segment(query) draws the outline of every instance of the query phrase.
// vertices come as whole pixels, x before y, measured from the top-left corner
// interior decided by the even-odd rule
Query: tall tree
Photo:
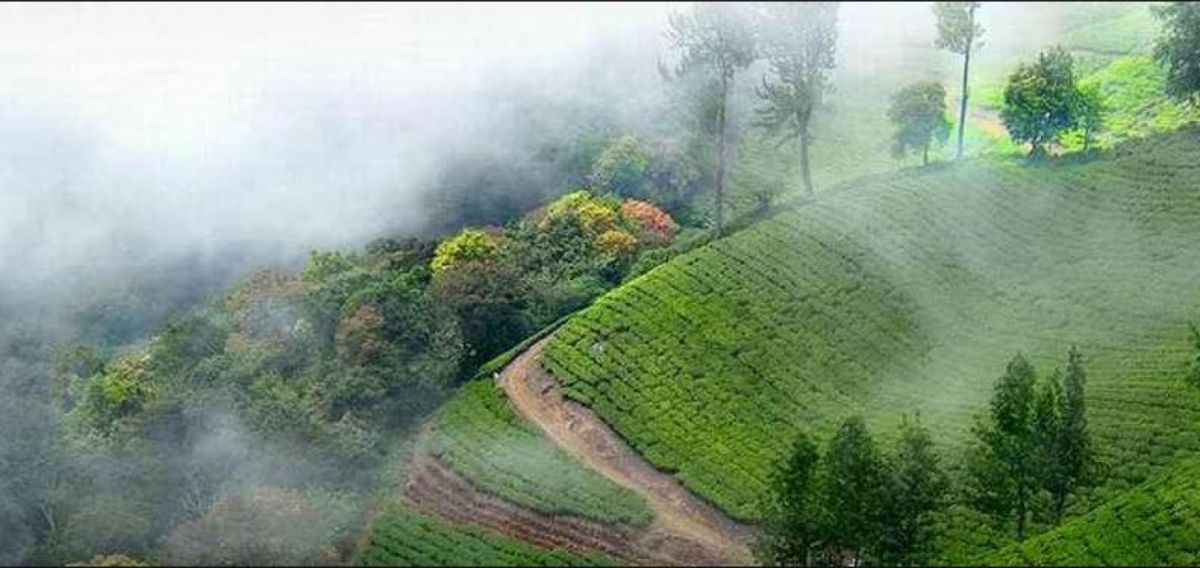
[[[701,74],[702,85],[697,106],[703,128],[714,140],[716,159],[716,170],[714,178],[715,208],[715,228],[718,236],[724,229],[723,211],[725,198],[725,180],[728,167],[729,123],[729,98],[737,73],[747,68],[756,57],[753,33],[738,4],[725,2],[697,2],[689,12],[674,13],[670,16],[668,38],[674,47],[683,53],[675,71],[675,76]]]
[[[883,552],[883,561],[904,565],[929,563],[934,535],[931,515],[943,505],[949,485],[947,477],[941,468],[928,431],[920,424],[919,419],[910,420],[906,417],[902,421],[900,442],[892,463],[892,478],[889,490]]]
[[[949,136],[950,123],[945,114],[945,91],[941,84],[935,81],[913,83],[893,95],[887,117],[897,128],[894,134],[892,153],[897,157],[903,157],[910,151],[921,151],[923,165],[928,165],[928,156],[930,145],[934,142],[945,143]]]
[[[980,2],[936,2],[933,8],[937,20],[938,34],[935,46],[963,56],[963,69],[957,137],[956,159],[961,159],[963,154],[963,139],[968,97],[968,82],[970,61],[973,49],[980,45],[979,40],[983,33],[983,29],[975,20],[975,12],[980,6]]]
[[[980,442],[971,452],[968,466],[974,482],[976,504],[991,513],[1001,521],[1015,516],[1018,538],[1024,538],[1030,501],[1038,485],[1036,477],[1038,462],[1034,434],[1035,370],[1019,353],[1008,363],[1005,374],[995,384],[989,418],[977,424],[974,431]]]
[[[810,196],[813,192],[809,152],[813,114],[829,87],[829,71],[834,67],[837,36],[837,2],[776,2],[762,4],[758,27],[763,53],[769,62],[769,73],[765,75],[756,93],[765,104],[756,110],[759,116],[758,124],[781,137],[780,144],[795,138],[799,140],[802,183]]]
[[[1057,141],[1060,134],[1076,126],[1075,110],[1077,95],[1071,55],[1062,47],[1055,47],[1039,54],[1038,60],[1032,65],[1022,63],[1009,78],[1003,94],[1004,104],[1000,117],[1014,141],[1031,144],[1031,155],[1044,153],[1044,144]]]
[[[862,418],[857,416],[846,419],[832,440],[824,457],[824,507],[827,517],[822,562],[842,564],[846,559],[857,565],[878,550],[881,539],[884,512],[887,506],[886,482],[887,478],[886,466],[870,435]]]
[[[1071,488],[1071,477],[1065,460],[1066,446],[1063,391],[1061,385],[1061,374],[1057,371],[1043,383],[1038,391],[1034,405],[1034,439],[1037,462],[1037,476],[1041,482],[1041,487],[1050,493],[1054,506],[1055,521],[1059,519],[1059,503],[1063,503]]]
[[[1155,14],[1164,22],[1162,32],[1156,43],[1154,53],[1156,60],[1167,68],[1167,93],[1179,99],[1190,100],[1195,104],[1200,104],[1200,2],[1190,1],[1176,1],[1160,6],[1153,7]]]
[[[1087,428],[1086,411],[1084,392],[1086,384],[1086,375],[1083,365],[1083,356],[1073,344],[1068,353],[1068,361],[1065,379],[1062,418],[1063,416],[1063,439],[1061,457],[1065,474],[1071,488],[1086,485],[1090,480],[1092,461],[1091,443]],[[1061,519],[1064,511],[1066,493],[1061,493],[1055,501],[1056,518]]]
[[[812,550],[819,542],[824,521],[819,490],[819,475],[820,457],[817,446],[808,435],[802,433],[793,446],[791,454],[775,476],[775,500],[770,508],[762,540],[758,543],[767,564],[808,566],[812,561]]]

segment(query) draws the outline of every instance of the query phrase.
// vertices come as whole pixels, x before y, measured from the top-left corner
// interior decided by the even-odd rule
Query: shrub
[[[453,237],[447,239],[437,246],[431,267],[435,274],[444,273],[447,269],[456,264],[468,261],[484,261],[493,258],[499,247],[495,237],[482,230],[473,228],[466,228]]]

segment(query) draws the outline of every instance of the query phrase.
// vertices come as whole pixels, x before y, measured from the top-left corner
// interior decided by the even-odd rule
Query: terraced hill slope
[[[902,412],[919,411],[941,444],[957,448],[968,438],[970,417],[983,409],[992,384],[1012,354],[1023,351],[1044,372],[1064,361],[1068,346],[1075,342],[1088,357],[1090,421],[1109,480],[1095,495],[1103,501],[1144,480],[1176,458],[1200,448],[1200,395],[1179,380],[1189,351],[1185,324],[1200,314],[1200,138],[1200,131],[1193,129],[1121,147],[1114,158],[1088,164],[1040,166],[977,164],[921,175],[904,175],[827,197],[676,259],[606,296],[551,337],[542,363],[561,381],[567,396],[591,407],[654,464],[740,519],[758,518],[770,468],[801,426],[823,431],[849,413],[865,413],[878,433],[888,432]]]
[[[1109,503],[1055,530],[981,559],[983,563],[1009,565],[1195,565],[1200,561],[1200,509],[1200,460],[1185,460],[1140,486],[1128,491]]]

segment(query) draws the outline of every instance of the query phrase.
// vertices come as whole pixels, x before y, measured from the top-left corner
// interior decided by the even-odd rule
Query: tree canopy
[[[928,164],[928,154],[931,144],[935,143],[943,144],[948,140],[951,126],[946,114],[945,99],[945,90],[939,82],[929,81],[910,85],[893,95],[887,117],[897,127],[893,137],[892,154],[897,157],[902,157],[913,151],[921,152],[923,164]]]

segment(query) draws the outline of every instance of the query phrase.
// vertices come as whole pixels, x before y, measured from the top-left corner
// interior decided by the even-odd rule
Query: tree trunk
[[[968,82],[969,66],[973,41],[973,30],[968,40],[964,52],[964,62],[962,80],[962,87],[960,101],[960,108],[957,137],[957,141],[956,160],[960,160],[963,155],[963,148],[965,121],[967,107],[968,93]],[[969,9],[969,26],[972,31],[974,28],[974,6]]]
[[[801,153],[800,154],[800,162],[802,179],[807,195],[811,197],[815,193],[812,182],[809,155],[809,136],[806,130],[799,137]]]
[[[929,146],[927,142],[923,148],[923,152],[922,156],[923,160],[923,166],[928,166],[928,154]]]
[[[726,107],[728,91],[727,80],[722,75],[720,101],[717,119],[717,165],[715,185],[715,227],[717,236],[721,236],[723,232],[724,181],[726,166]]]
[[[39,507],[47,526],[48,532],[52,534],[58,529],[55,521],[53,512],[49,504],[43,503],[39,505]]]
[[[1083,132],[1084,140],[1083,152],[1086,154],[1088,152],[1090,144],[1090,128],[1085,127]]]
[[[1064,514],[1065,506],[1066,492],[1063,492],[1056,495],[1054,507],[1056,524],[1060,524]]]
[[[1026,501],[1024,488],[1018,488],[1017,507],[1017,535],[1019,541],[1024,540],[1024,538],[1026,527]]]

